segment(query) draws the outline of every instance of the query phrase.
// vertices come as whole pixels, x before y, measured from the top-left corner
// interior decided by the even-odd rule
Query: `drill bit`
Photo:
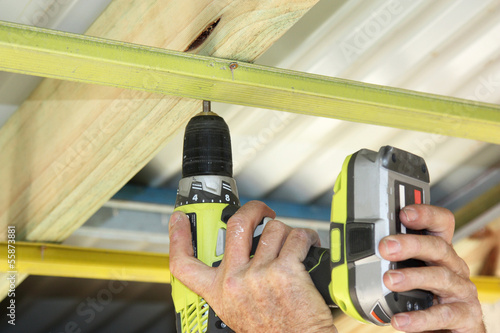
[[[209,101],[205,101],[204,99],[203,104],[203,111],[204,113],[208,113],[211,112],[211,102]]]

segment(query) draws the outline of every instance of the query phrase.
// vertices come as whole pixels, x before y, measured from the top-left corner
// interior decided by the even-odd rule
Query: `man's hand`
[[[403,208],[399,218],[406,227],[416,230],[428,230],[432,236],[409,235],[395,235],[384,238],[379,245],[379,250],[383,258],[392,261],[401,261],[412,258],[423,260],[427,263],[427,267],[401,269],[387,272],[384,277],[384,283],[391,291],[400,292],[415,289],[422,289],[432,291],[436,296],[435,305],[426,310],[397,314],[392,319],[392,324],[394,328],[408,332],[426,332],[438,330],[444,330],[455,333],[481,333],[485,332],[480,304],[478,300],[475,285],[470,281],[468,265],[456,254],[451,244],[454,228],[454,218],[451,212],[445,209],[426,205],[414,205]]]
[[[219,317],[236,332],[316,332],[336,332],[330,310],[317,290],[303,264],[310,246],[319,246],[319,239],[316,232],[306,229],[293,229],[276,220],[268,222],[262,234],[254,257],[250,258],[254,230],[264,217],[275,217],[275,213],[263,203],[254,201],[243,206],[228,220],[225,253],[220,266],[216,268],[209,267],[194,257],[191,240],[190,223],[183,213],[177,212],[172,215],[169,225],[170,241],[170,267],[172,274],[193,291],[205,299]]]

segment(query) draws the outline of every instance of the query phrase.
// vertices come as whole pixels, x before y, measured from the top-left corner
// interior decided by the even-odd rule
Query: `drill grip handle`
[[[311,247],[304,262],[303,262],[306,269],[309,273],[313,282],[320,293],[323,297],[326,303],[330,307],[336,307],[336,305],[333,301],[330,295],[329,289],[329,285],[331,281],[330,251],[330,250],[326,248],[315,247]]]

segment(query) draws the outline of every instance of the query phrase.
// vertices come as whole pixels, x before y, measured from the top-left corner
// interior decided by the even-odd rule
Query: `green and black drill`
[[[338,307],[348,315],[362,322],[386,326],[395,313],[424,309],[432,306],[433,296],[430,292],[418,290],[402,293],[394,293],[387,289],[383,282],[383,274],[390,269],[421,266],[425,264],[417,260],[410,260],[403,262],[390,262],[383,259],[378,252],[377,246],[381,239],[387,235],[401,233],[426,233],[405,228],[399,219],[399,211],[407,204],[429,203],[429,177],[426,165],[422,158],[402,150],[387,146],[376,152],[364,149],[346,158],[342,170],[335,183],[330,228],[330,248],[311,248],[304,264],[317,288],[330,308]],[[190,120],[185,131],[182,170],[182,178],[179,183],[175,210],[186,212],[191,224],[192,241],[195,257],[213,268],[219,265],[224,255],[227,222],[240,206],[236,183],[233,177],[231,143],[229,129],[223,119],[210,110],[210,102],[203,101],[203,111]],[[175,307],[178,333],[189,333],[198,332],[219,333],[233,332],[214,312],[205,301],[172,276],[172,295]],[[255,230],[252,251],[256,249],[260,236],[268,219],[264,219]]]
[[[191,224],[192,242],[195,256],[209,266],[216,267],[220,264],[225,250],[226,226],[229,219],[240,207],[240,203],[235,180],[233,179],[231,141],[228,127],[223,119],[211,111],[210,102],[203,101],[203,111],[190,120],[185,130],[182,167],[182,178],[179,183],[175,209],[184,212],[189,218]],[[176,312],[178,333],[207,332],[234,332],[220,320],[204,299],[195,294],[174,277],[172,277],[172,295]],[[254,232],[253,252],[254,252],[261,234],[268,219],[264,219]]]

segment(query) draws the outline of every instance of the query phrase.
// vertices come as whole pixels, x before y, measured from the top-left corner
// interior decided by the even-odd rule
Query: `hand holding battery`
[[[451,212],[442,208],[426,205],[411,205],[403,209],[400,213],[401,222],[409,229],[418,230],[427,230],[429,235],[402,234],[386,237],[379,243],[379,251],[384,259],[392,261],[403,261],[413,258],[421,260],[427,263],[426,267],[409,268],[387,271],[384,276],[384,282],[387,287],[394,292],[403,292],[416,289],[429,290],[436,296],[434,301],[435,305],[426,310],[408,312],[397,314],[392,318],[392,324],[394,328],[408,332],[424,332],[438,330],[448,330],[452,332],[486,332],[482,320],[482,314],[475,287],[469,278],[469,270],[466,264],[456,253],[451,244],[454,227],[454,218]]]

